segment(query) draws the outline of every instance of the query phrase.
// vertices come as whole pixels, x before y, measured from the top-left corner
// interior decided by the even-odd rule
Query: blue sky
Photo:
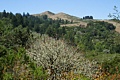
[[[119,11],[120,11],[120,1],[118,0],[1,0],[0,3],[0,12],[3,12],[1,11],[6,10],[8,12],[18,13],[29,12],[30,14],[41,13],[45,11],[50,11],[56,13],[62,12],[72,15],[76,16],[81,17],[88,15],[92,15],[95,19],[108,19],[108,15],[109,13],[113,13],[114,12],[113,9],[114,6],[117,6]]]

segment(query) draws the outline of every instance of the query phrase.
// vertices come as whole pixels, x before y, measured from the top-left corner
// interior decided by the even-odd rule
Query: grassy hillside
[[[50,18],[55,19],[60,19],[61,17],[61,19],[70,21],[77,22],[81,20],[79,17],[74,16],[61,12],[56,14],[49,11],[44,12],[39,14],[32,14],[35,16],[39,16],[46,15]]]
[[[33,14],[34,16],[38,16],[47,15],[49,17],[54,16],[52,15],[56,15],[55,14],[49,11],[45,11],[47,12],[44,12],[40,14]]]
[[[100,21],[104,21],[110,23],[112,23],[115,27],[116,25],[116,31],[120,33],[120,23],[114,21],[106,20],[96,20],[92,19],[94,20],[88,20],[90,19],[86,20],[87,19],[83,20],[81,18],[74,16],[64,13],[63,12],[59,13],[56,14],[49,11],[44,12],[39,14],[32,14],[35,16],[39,16],[46,15],[50,18],[55,19],[61,19],[75,22],[76,23],[68,24],[64,24],[60,26],[66,26],[70,27],[77,26],[82,26],[86,27],[87,25],[87,23],[91,22]]]

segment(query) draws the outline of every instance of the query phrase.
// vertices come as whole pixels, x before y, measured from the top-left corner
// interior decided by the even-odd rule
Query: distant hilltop
[[[85,16],[83,18],[79,18],[80,17],[73,16],[62,12],[56,14],[54,13],[49,11],[46,11],[42,13],[39,13],[39,14],[32,14],[33,16],[38,16],[38,17],[43,15],[47,15],[49,18],[52,18],[52,19],[63,19],[64,20],[72,21],[75,22],[75,23],[72,24],[62,25],[61,26],[79,26],[79,25],[84,25],[84,26],[87,26],[87,23],[91,21],[104,21],[104,22],[112,23],[114,26],[116,26],[116,29],[115,30],[120,33],[120,23],[117,23],[113,21],[110,21],[110,20],[99,20],[99,19],[93,19],[93,16]],[[84,20],[85,19],[85,20]],[[77,22],[77,23],[76,23]]]
[[[45,12],[37,14],[32,14],[35,16],[39,16],[37,17],[44,15],[46,15],[50,18],[55,19],[59,19],[62,18],[60,19],[71,21],[71,20],[75,22],[82,20],[81,19],[81,18],[74,16],[61,12],[56,14],[52,12],[48,11],[45,11]]]

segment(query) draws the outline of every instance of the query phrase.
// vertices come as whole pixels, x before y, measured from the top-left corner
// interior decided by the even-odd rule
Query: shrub
[[[109,72],[111,74],[115,74],[119,73],[120,75],[120,62],[119,64],[120,60],[120,56],[115,56],[112,60],[108,60],[103,62],[103,70],[104,68],[105,72]]]
[[[56,40],[47,36],[48,35],[42,35],[42,37],[35,40],[34,42],[28,50],[27,49],[27,54],[30,56],[31,60],[35,61],[38,64],[36,65],[42,66],[44,70],[47,70],[50,79],[62,79],[63,76],[62,75],[67,73],[71,71],[73,71],[75,73],[82,74],[91,78],[92,78],[92,74],[93,76],[94,74],[97,70],[97,68],[96,61],[90,61],[85,59],[79,51],[78,53],[76,48],[75,50],[75,48],[68,45],[63,42],[65,41],[60,40]]]

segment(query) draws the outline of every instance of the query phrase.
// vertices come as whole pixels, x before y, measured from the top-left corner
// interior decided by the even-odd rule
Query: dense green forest
[[[41,35],[47,34],[48,36],[53,38],[56,40],[64,40],[67,45],[75,47],[78,51],[83,52],[85,57],[89,59],[88,57],[94,57],[105,54],[106,55],[114,54],[118,55],[116,56],[110,60],[103,61],[102,64],[103,70],[111,74],[115,74],[116,72],[116,66],[118,70],[117,74],[118,73],[120,73],[120,63],[119,65],[120,57],[120,34],[115,31],[116,27],[112,24],[103,21],[99,21],[93,22],[88,23],[86,27],[80,27],[75,26],[73,27],[59,26],[62,24],[67,24],[72,23],[69,21],[60,19],[54,20],[53,20],[45,15],[38,17],[33,16],[28,13],[24,13],[22,14],[18,13],[14,14],[11,12],[6,12],[5,10],[2,12],[0,12],[0,66],[0,78],[4,80],[21,79],[31,78],[33,75],[33,79],[46,79],[48,76],[45,70],[41,66],[37,66],[33,61],[32,62],[26,54],[26,49],[28,49],[31,45],[35,39],[33,33],[34,32],[36,32]],[[19,69],[15,68],[19,66]],[[24,71],[20,73],[19,72],[19,71]],[[24,68],[20,68],[20,66],[22,67]],[[25,78],[24,74],[26,74]],[[101,63],[102,62],[98,63],[101,64]]]
[[[64,24],[71,23],[70,21],[58,19],[59,20],[53,20],[49,18],[47,18],[47,15],[44,15],[38,18],[38,17],[33,16],[28,13],[27,14],[23,13],[23,14],[18,13],[14,14],[11,12],[6,12],[5,10],[2,12],[0,12],[0,66],[0,79],[6,80],[11,79],[24,79],[28,78],[33,79],[45,79],[46,77],[46,72],[42,70],[42,67],[37,66],[34,62],[30,60],[28,56],[26,54],[26,48],[27,50],[34,39],[32,32],[34,32],[34,31],[42,35],[43,34],[48,34],[51,36],[55,38],[57,37],[56,32],[57,34],[59,30],[59,36],[62,36],[65,32],[64,33],[64,28],[60,28],[60,24]],[[21,71],[20,73],[18,72],[23,70],[23,73]],[[24,68],[22,69],[21,70],[21,66]],[[26,76],[23,75],[26,74]]]

